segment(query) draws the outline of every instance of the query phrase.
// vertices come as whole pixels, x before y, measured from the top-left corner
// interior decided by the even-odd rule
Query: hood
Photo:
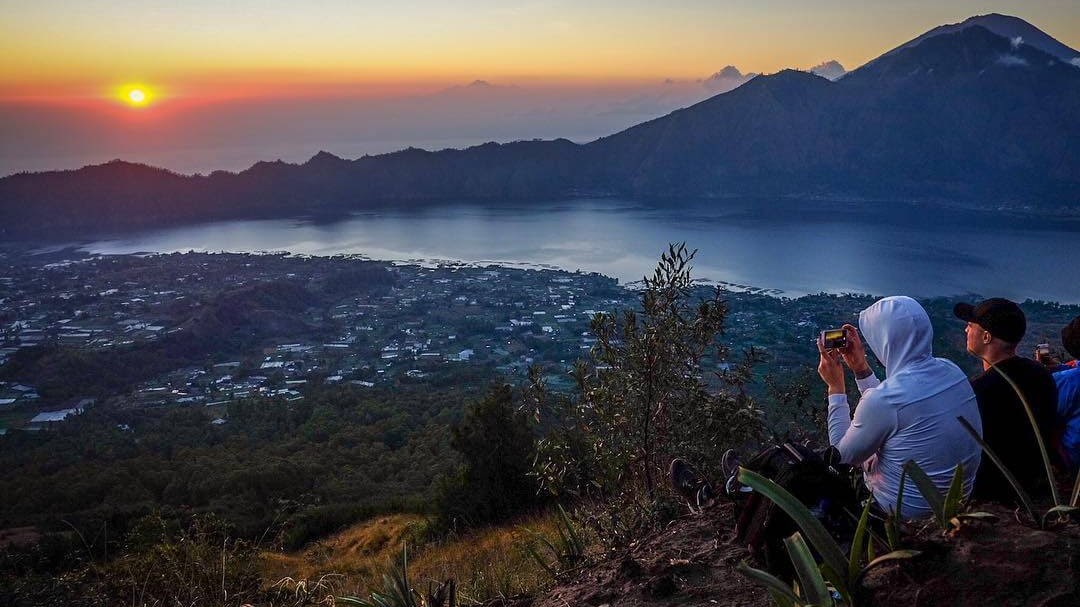
[[[932,357],[933,329],[928,315],[919,303],[910,297],[902,296],[893,296],[881,299],[862,311],[859,318],[860,330],[866,342],[886,370],[886,377],[892,377],[904,368]]]

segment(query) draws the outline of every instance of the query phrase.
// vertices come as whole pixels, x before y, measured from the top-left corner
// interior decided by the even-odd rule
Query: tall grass
[[[335,587],[342,593],[358,597],[370,597],[372,591],[382,591],[388,563],[399,560],[404,546],[408,545],[407,578],[411,586],[426,594],[437,584],[453,578],[461,604],[470,604],[536,592],[551,583],[551,577],[530,556],[528,547],[536,545],[539,537],[556,545],[560,545],[559,514],[555,512],[522,519],[514,523],[474,530],[466,534],[432,538],[425,532],[426,520],[418,515],[393,515],[376,518],[309,545],[305,550],[293,553],[263,552],[264,579],[317,580],[328,574],[340,574],[334,579]],[[579,537],[583,546],[586,539]]]

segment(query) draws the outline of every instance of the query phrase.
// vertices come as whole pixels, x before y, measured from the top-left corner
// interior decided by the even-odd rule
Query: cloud
[[[1029,65],[1028,61],[1021,57],[1009,54],[1000,56],[997,61],[999,63],[1006,66],[1027,66]]]
[[[740,86],[758,74],[750,73],[743,74],[739,69],[734,66],[728,65],[721,70],[708,77],[701,82],[704,87],[709,91],[715,94],[729,91]]]
[[[1070,63],[1073,65],[1079,68],[1080,68],[1080,57],[1076,57],[1072,59],[1071,58]]]
[[[829,60],[810,68],[809,72],[828,79],[834,82],[848,72],[837,60]]]
[[[1024,42],[1022,36],[1017,36],[1010,39],[1011,48],[1015,50]]]

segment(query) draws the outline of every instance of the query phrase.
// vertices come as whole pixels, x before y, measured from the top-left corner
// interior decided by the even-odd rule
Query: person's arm
[[[880,381],[868,366],[865,373],[861,378],[858,373],[856,376],[856,384],[861,394],[865,394],[868,390],[875,388],[880,385]]]
[[[818,344],[820,358],[818,372],[828,388],[828,427],[830,444],[840,450],[842,462],[854,465],[861,465],[874,453],[895,428],[895,412],[892,408],[874,404],[872,394],[864,394],[879,383],[866,361],[863,346],[853,326],[845,324],[844,328],[848,335],[848,347],[841,351],[824,349],[824,345],[819,337]],[[852,420],[846,393],[842,359],[856,374],[856,381],[864,395]]]
[[[896,421],[894,409],[875,400],[872,394],[864,398],[856,408],[852,420],[846,395],[841,394],[829,396],[828,424],[830,444],[840,451],[842,462],[854,465],[861,465],[878,450],[885,440],[895,429]]]

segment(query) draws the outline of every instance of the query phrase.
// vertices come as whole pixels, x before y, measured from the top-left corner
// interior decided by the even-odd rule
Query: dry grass
[[[479,530],[438,542],[417,544],[427,521],[417,515],[389,515],[370,520],[319,541],[296,553],[266,552],[262,554],[264,578],[270,584],[287,577],[296,580],[315,580],[327,575],[335,575],[338,594],[361,595],[381,585],[383,574],[394,560],[399,559],[405,541],[409,544],[409,578],[418,590],[424,590],[438,581],[453,578],[457,583],[461,603],[467,604],[496,597],[513,596],[537,590],[552,581],[527,553],[526,546],[534,541],[533,532],[552,538],[557,535],[555,515],[544,515],[525,519],[512,524]]]
[[[301,551],[292,553],[262,552],[264,579],[271,583],[286,577],[297,579],[316,579],[326,574],[340,574],[348,586],[370,586],[374,582],[379,581],[390,559],[399,556],[403,543],[408,540],[411,544],[427,522],[423,517],[415,515],[390,515],[373,519],[349,528],[325,539],[314,542]]]

